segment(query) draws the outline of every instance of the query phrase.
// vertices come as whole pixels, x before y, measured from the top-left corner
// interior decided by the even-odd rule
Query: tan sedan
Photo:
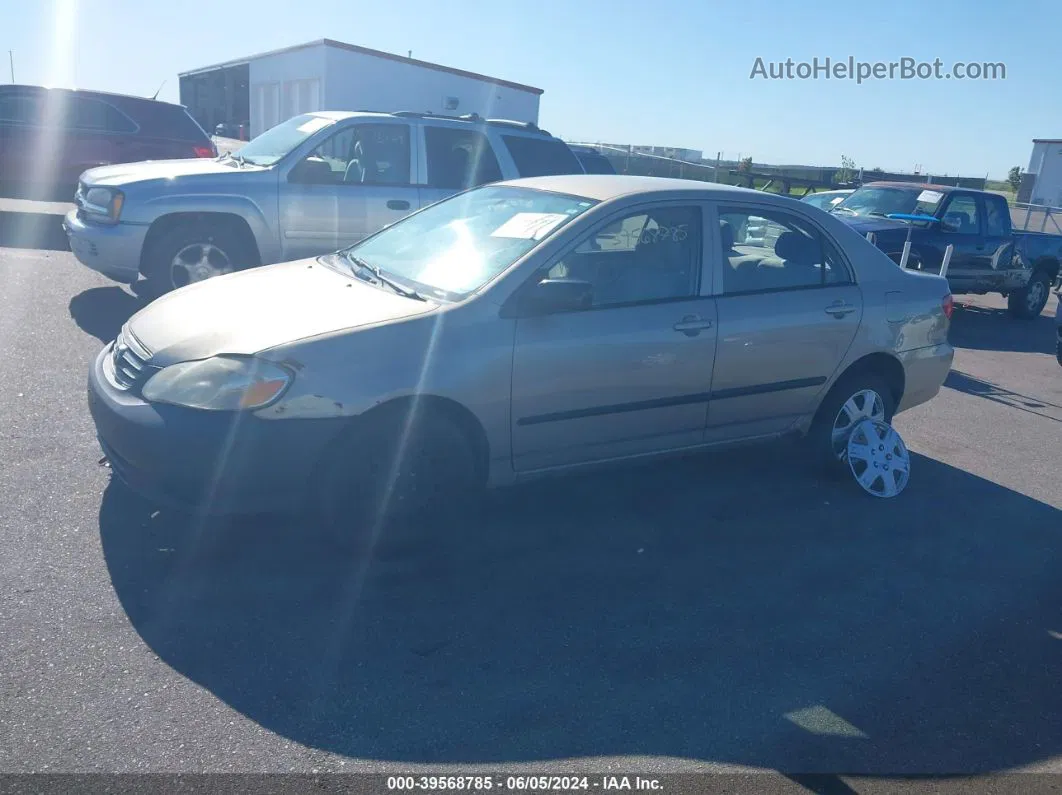
[[[334,255],[248,270],[179,289],[135,315],[91,368],[89,398],[101,443],[116,475],[135,489],[161,501],[213,511],[288,509],[306,497],[332,517],[379,517],[398,505],[417,505],[474,486],[495,486],[612,462],[799,433],[805,435],[825,463],[841,464],[849,433],[861,418],[885,419],[936,396],[954,357],[947,338],[952,304],[946,280],[903,270],[841,221],[797,201],[753,191],[688,181],[580,174],[519,180],[478,188],[435,204]]]

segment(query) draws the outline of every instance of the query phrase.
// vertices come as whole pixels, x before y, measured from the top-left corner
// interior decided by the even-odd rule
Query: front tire
[[[1042,270],[1036,270],[1025,287],[1008,293],[1008,310],[1012,316],[1022,319],[1030,319],[1040,316],[1049,298],[1052,280],[1048,273]]]
[[[152,246],[148,255],[144,275],[148,283],[148,290],[151,296],[159,296],[183,286],[242,269],[250,264],[246,247],[238,234],[227,228],[208,224],[181,224],[162,234]]]
[[[322,461],[310,496],[314,503],[311,508],[321,523],[326,536],[341,547],[359,549],[371,547],[382,530],[394,522],[429,517],[433,521],[440,521],[458,512],[481,485],[475,452],[465,434],[449,419],[432,412],[392,411],[383,416],[367,416],[350,432],[341,437]]]
[[[887,381],[877,373],[864,372],[845,376],[836,383],[821,404],[808,434],[808,440],[816,457],[827,471],[833,474],[840,474],[847,471],[847,443],[852,431],[859,422],[867,418],[891,423],[896,408],[894,395]]]

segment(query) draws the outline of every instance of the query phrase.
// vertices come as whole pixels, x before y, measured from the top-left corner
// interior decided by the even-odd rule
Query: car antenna
[[[151,100],[156,100],[159,94],[164,86],[167,80],[163,80],[158,89],[152,97]]]

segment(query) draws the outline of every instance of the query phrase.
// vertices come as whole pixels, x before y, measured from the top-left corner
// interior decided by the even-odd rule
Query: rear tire
[[[1052,281],[1048,273],[1042,270],[1037,270],[1032,275],[1027,285],[1023,288],[1008,293],[1008,310],[1012,316],[1022,319],[1033,319],[1041,314],[1049,298]]]
[[[200,223],[183,223],[165,232],[152,245],[147,255],[143,273],[147,282],[147,290],[150,297],[157,297],[187,284],[242,269],[252,264],[248,248],[237,232],[225,226]]]
[[[430,517],[432,523],[445,521],[460,512],[482,484],[474,448],[460,428],[439,412],[423,411],[412,417],[405,411],[385,411],[384,415],[368,416],[335,443],[320,465],[310,496],[314,503],[310,508],[318,518],[327,537],[341,547],[356,550],[371,548],[382,530],[395,523]]]
[[[807,438],[815,457],[829,474],[842,474],[848,471],[847,458],[847,442],[852,430],[859,421],[868,417],[891,423],[896,408],[894,395],[886,379],[874,372],[859,372],[841,377],[821,403]]]

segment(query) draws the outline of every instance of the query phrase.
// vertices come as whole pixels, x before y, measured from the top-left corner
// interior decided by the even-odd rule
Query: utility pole
[[[717,153],[716,162],[714,172],[714,182],[719,183],[719,172],[721,157],[721,151]]]
[[[14,50],[9,50],[9,58],[10,68],[11,82],[13,85],[15,81],[14,78],[13,51]]]

